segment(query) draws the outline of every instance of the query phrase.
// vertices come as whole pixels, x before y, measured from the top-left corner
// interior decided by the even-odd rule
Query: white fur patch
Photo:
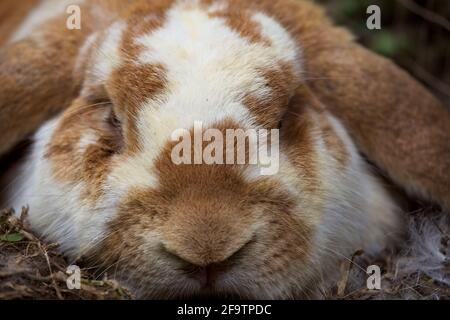
[[[318,143],[319,172],[321,176],[320,180],[323,184],[323,194],[326,200],[323,214],[315,238],[315,243],[317,259],[316,263],[323,266],[323,272],[331,275],[338,270],[336,261],[351,257],[356,251],[361,249],[370,254],[375,254],[392,245],[392,241],[396,239],[401,232],[401,211],[395,202],[372,173],[368,165],[361,156],[346,130],[338,119],[328,115],[328,120],[337,135],[343,143],[349,155],[350,160],[346,167],[340,169],[335,160],[327,149],[323,141]]]
[[[123,33],[126,27],[124,22],[120,21],[112,24],[109,28],[107,28],[103,34],[104,37],[95,49],[93,59],[90,66],[91,70],[87,77],[87,86],[93,86],[103,84],[115,69],[119,67],[121,62],[120,47]],[[96,38],[87,38],[85,45],[93,45],[89,43],[102,36],[92,35]],[[83,54],[82,50],[79,54]]]
[[[94,132],[90,131],[86,132],[81,136],[81,137],[78,143],[78,149],[80,153],[84,152],[89,146],[98,142],[98,137]]]
[[[82,74],[84,71],[85,63],[87,62],[88,54],[94,45],[98,38],[99,34],[95,31],[94,33],[87,37],[82,47],[79,49],[77,58],[75,63],[74,72],[76,75],[77,73]]]
[[[294,68],[294,75],[299,76],[302,72],[302,56],[297,45],[286,30],[274,19],[262,13],[257,13],[252,16],[254,21],[258,23],[262,28],[261,32],[263,37],[270,40],[271,44],[269,48],[265,47],[265,50],[269,49],[271,53],[266,52],[267,57],[271,55],[276,59],[290,63]]]

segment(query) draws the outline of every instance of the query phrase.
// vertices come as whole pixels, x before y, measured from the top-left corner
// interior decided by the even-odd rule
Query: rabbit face
[[[383,248],[388,241],[385,234],[397,232],[399,220],[396,206],[367,168],[340,122],[322,109],[297,88],[302,85],[302,49],[276,20],[260,12],[231,12],[218,5],[194,5],[190,2],[180,2],[163,12],[116,21],[103,30],[92,33],[80,50],[75,71],[83,84],[79,96],[60,116],[44,125],[36,134],[33,154],[25,166],[26,182],[15,202],[18,206],[29,203],[31,226],[51,240],[59,242],[63,251],[72,258],[86,257],[100,263],[131,287],[138,296],[152,298],[164,298],[214,295],[253,298],[292,298],[312,295],[313,284],[333,273],[342,255],[348,255],[359,249]],[[178,142],[172,136],[180,128],[193,133],[195,122],[201,122],[204,129],[212,128],[224,133],[229,129],[279,129],[279,171],[267,176],[261,174],[259,164],[175,164],[172,153]]]

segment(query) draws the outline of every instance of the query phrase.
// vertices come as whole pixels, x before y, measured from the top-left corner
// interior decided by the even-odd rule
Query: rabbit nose
[[[196,250],[190,253],[188,253],[191,249],[185,246],[186,252],[171,250],[164,246],[163,247],[164,252],[173,259],[176,260],[183,265],[182,270],[201,277],[211,276],[221,269],[223,269],[228,264],[236,260],[241,255],[244,250],[252,241],[248,241],[231,251],[216,250],[220,248],[214,247],[206,247],[209,249],[200,251]],[[176,252],[183,252],[179,254]]]
[[[226,271],[229,266],[238,259],[238,258],[250,242],[246,243],[235,252],[219,261],[214,262],[206,264],[202,263],[199,265],[187,260],[179,255],[175,254],[164,248],[164,252],[174,260],[175,260],[182,266],[177,269],[185,273],[188,277],[198,281],[200,285],[204,288],[212,287],[218,276]]]
[[[165,249],[185,261],[195,266],[204,267],[213,264],[220,264],[235,256],[256,235],[257,229],[261,224],[255,222],[254,216],[237,205],[238,201],[223,193],[219,195],[207,197],[191,193],[180,195],[170,208],[168,218],[161,229],[161,242]]]
[[[237,218],[232,222],[223,219],[212,217],[196,219],[191,219],[187,218],[168,222],[163,234],[162,244],[167,251],[190,264],[199,267],[206,267],[213,264],[221,264],[228,260],[233,259],[240,253],[255,236],[254,230],[256,227],[251,222],[245,223],[236,223]],[[232,217],[224,215],[227,219]]]

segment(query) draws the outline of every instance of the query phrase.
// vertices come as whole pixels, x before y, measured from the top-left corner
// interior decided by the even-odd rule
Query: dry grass
[[[20,219],[14,217],[12,211],[4,210],[0,215],[0,299],[90,299],[127,299],[131,298],[129,293],[113,280],[105,279],[98,280],[88,272],[82,271],[81,290],[69,290],[66,283],[67,276],[66,271],[69,263],[58,253],[58,244],[45,244],[29,230],[25,223],[27,210],[23,211]]]
[[[385,252],[378,258],[368,257],[361,251],[356,253],[351,261],[344,262],[341,266],[341,279],[333,289],[328,297],[334,299],[377,299],[446,300],[450,299],[450,228],[448,215],[435,209],[422,209],[408,214],[409,224],[409,233],[399,246],[396,252]],[[381,290],[368,290],[366,285],[367,277],[366,271],[368,265],[377,265],[382,269]]]

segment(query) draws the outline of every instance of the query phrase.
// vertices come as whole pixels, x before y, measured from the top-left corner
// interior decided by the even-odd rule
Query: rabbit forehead
[[[133,144],[133,155],[114,167],[110,176],[112,181],[120,181],[120,185],[124,188],[123,178],[131,174],[140,180],[129,181],[129,187],[155,187],[158,181],[151,169],[152,163],[156,161],[176,130],[183,129],[191,129],[196,121],[200,121],[205,129],[225,119],[242,128],[276,127],[278,117],[277,112],[286,104],[295,79],[300,77],[299,51],[286,32],[274,20],[260,13],[255,13],[251,21],[260,26],[260,36],[255,40],[250,39],[233,30],[222,18],[209,16],[206,10],[179,7],[175,6],[167,15],[164,25],[158,29],[135,38],[133,43],[138,45],[140,49],[135,61],[129,63],[114,75],[114,97],[127,112],[127,133],[130,137],[129,142]],[[143,77],[143,82],[152,87],[135,86],[135,76]],[[263,37],[267,41],[260,41]]]
[[[211,7],[197,2],[177,1],[164,14],[150,13],[136,25],[125,22],[117,22],[109,28],[98,47],[90,75],[95,75],[92,84],[104,83],[112,100],[123,115],[125,127],[130,143],[136,144],[135,149],[154,150],[150,158],[155,158],[163,144],[174,130],[192,127],[195,120],[202,121],[208,124],[226,117],[231,117],[245,126],[276,126],[281,114],[301,77],[301,51],[285,29],[274,19],[260,12],[247,10],[237,13],[228,10],[225,3],[215,2]]]

